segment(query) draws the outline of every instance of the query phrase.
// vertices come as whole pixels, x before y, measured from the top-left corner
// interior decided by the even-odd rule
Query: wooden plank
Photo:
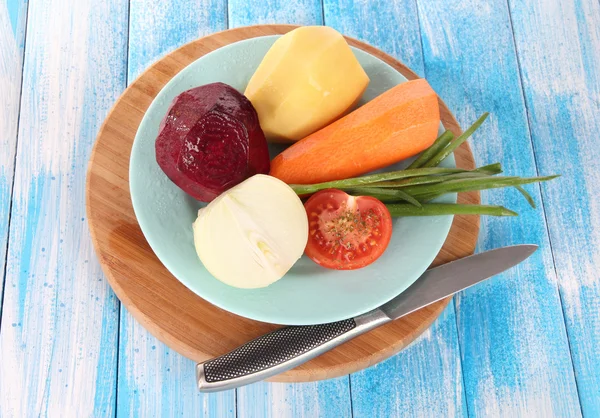
[[[117,320],[118,304],[102,274],[94,255],[85,218],[84,194],[87,158],[99,126],[125,83],[125,57],[127,29],[127,0],[99,2],[89,0],[31,1],[29,5],[23,86],[6,277],[0,346],[0,404],[6,416],[109,416],[113,414],[116,390]]]
[[[157,2],[149,0],[131,0],[128,61],[128,81],[131,82],[141,74],[148,66],[167,53],[184,44],[208,34],[227,29],[227,0],[170,0]]]
[[[416,3],[409,0],[388,1],[384,0],[375,0],[370,2],[339,0],[324,0],[323,5],[325,24],[334,28],[345,35],[364,41],[376,47],[400,60],[420,76],[424,76],[423,61]]]
[[[403,352],[382,364],[351,376],[351,382],[353,409],[356,416],[390,416],[402,414],[409,416],[457,416],[466,415],[465,403],[462,386],[462,377],[453,302],[444,313],[424,335]],[[406,63],[419,75],[424,76],[424,69],[417,11],[415,3],[411,1],[390,2],[382,0],[371,3],[324,0],[325,23],[345,34],[370,43]],[[378,16],[388,16],[384,20]],[[437,361],[428,361],[432,357]]]
[[[351,410],[348,381],[347,377],[322,382],[286,384],[280,383],[259,383],[238,389],[237,409],[238,415],[251,417],[258,416],[280,417],[289,416],[351,416]],[[296,0],[283,2],[279,0],[258,1],[236,0],[229,0],[229,23],[230,27],[267,23],[282,23],[312,25],[322,24],[322,6],[320,1],[312,0]]]
[[[402,416],[417,417],[453,417],[468,416],[463,389],[461,368],[456,329],[456,322],[453,304],[450,304],[434,324],[428,329],[410,346],[392,358],[364,371],[351,375],[352,401],[354,417],[397,417]]]
[[[322,5],[321,0],[228,0],[228,9],[229,27],[233,28],[241,26],[272,23],[285,24],[312,25],[322,24],[323,20]]]
[[[17,138],[18,119],[20,103],[21,82],[27,11],[27,0],[9,0],[0,4],[0,95],[3,99],[0,114],[0,151],[0,203],[0,317],[2,310],[2,299],[4,284],[4,270],[8,237],[9,215],[14,172],[14,161]]]
[[[235,391],[206,395],[198,392],[195,383],[195,363],[171,350],[149,333],[122,306],[120,323],[119,368],[117,416],[197,416],[232,417],[235,413]],[[151,0],[132,0],[130,6],[130,18],[128,80],[133,81],[146,68],[163,55],[181,45],[206,34],[225,29],[227,25],[226,16],[226,0],[174,0],[157,3]]]
[[[544,216],[543,209],[532,210],[515,190],[497,190],[482,194],[482,200],[508,206],[521,214],[518,218],[508,219],[482,218],[479,251],[516,243],[536,243],[541,248],[528,260],[512,270],[459,295],[456,304],[465,388],[469,414],[475,416],[579,416],[580,409]],[[536,175],[536,169],[521,88],[508,11],[505,4],[474,0],[456,0],[445,2],[443,8],[435,0],[418,0],[427,79],[456,114],[463,127],[487,110],[492,114],[472,141],[476,159],[482,164],[500,161],[507,174]],[[540,204],[540,187],[528,187],[536,201]],[[542,171],[548,173],[560,169],[555,166]],[[557,183],[543,186],[544,190],[557,187]]]
[[[600,195],[598,191],[600,180],[600,153],[598,137],[600,130],[600,5],[597,0],[567,1],[509,1],[515,39],[523,80],[523,85],[538,168],[541,173],[558,172],[563,175],[559,181],[550,184],[542,189],[559,288],[561,293],[580,400],[583,414],[590,417],[600,416]]]
[[[352,416],[348,382],[347,376],[324,381],[305,383],[296,383],[290,384],[261,382],[238,389],[237,406],[237,416],[241,418],[249,418],[260,417],[271,418],[316,417],[330,417],[343,418]]]
[[[173,417],[177,416],[188,417],[235,417],[235,390],[207,395],[198,392],[195,381],[195,364],[160,342],[138,323],[123,309],[120,334],[119,371],[117,405],[117,417],[149,417],[156,416]]]

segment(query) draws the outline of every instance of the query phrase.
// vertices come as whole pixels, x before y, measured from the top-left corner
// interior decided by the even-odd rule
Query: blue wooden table
[[[0,0],[0,271],[3,279],[0,283],[0,417],[173,416],[248,417],[319,416],[330,417],[453,416],[600,417],[600,154],[600,1],[592,0],[268,0]],[[113,294],[95,258],[85,217],[84,189],[87,159],[99,127],[116,98],[147,66],[173,48],[211,32],[244,25],[272,23],[327,24],[345,34],[365,41],[400,59],[429,81],[465,127],[486,110],[492,114],[472,143],[478,164],[501,161],[507,173],[522,175],[563,173],[561,180],[529,187],[539,207],[531,210],[514,189],[482,194],[482,201],[505,205],[522,213],[519,218],[482,220],[478,250],[516,243],[537,243],[541,250],[517,268],[457,296],[435,324],[407,349],[381,364],[346,377],[309,384],[256,384],[234,391],[208,395],[198,393],[194,386],[194,363],[167,348],[132,319]]]

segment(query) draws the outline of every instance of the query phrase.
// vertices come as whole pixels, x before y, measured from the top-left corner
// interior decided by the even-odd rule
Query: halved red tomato
[[[308,199],[304,206],[307,212],[309,224],[309,236],[305,254],[315,262],[323,267],[341,270],[348,270],[362,268],[372,263],[382,255],[390,242],[392,227],[391,215],[385,205],[380,201],[372,197],[363,196],[353,197],[342,191],[334,189],[329,189],[318,192]]]

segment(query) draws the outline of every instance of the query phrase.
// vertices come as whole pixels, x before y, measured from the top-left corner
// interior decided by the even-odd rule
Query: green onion
[[[519,185],[514,187],[523,195],[530,205],[531,207],[535,209],[536,208],[536,204],[533,198],[522,186]]]
[[[478,215],[501,216],[518,216],[517,213],[501,206],[481,205],[457,204],[443,204],[432,203],[425,204],[420,208],[407,204],[386,204],[387,207],[393,217],[424,216],[455,215]]]
[[[437,138],[431,146],[421,153],[421,155],[406,168],[408,169],[419,168],[426,164],[431,158],[446,147],[454,138],[453,132],[446,130],[441,136]]]
[[[458,137],[445,148],[440,151],[427,162],[423,167],[434,167],[438,165],[471,136],[481,125],[485,121],[490,114],[486,112],[470,127],[461,135]]]
[[[427,195],[438,195],[447,193],[462,192],[478,190],[483,190],[495,188],[512,187],[527,184],[548,181],[558,177],[557,174],[552,176],[524,178],[518,177],[487,177],[455,180],[451,180],[443,183],[439,183],[431,185],[422,185],[406,187],[404,191],[415,197]]]
[[[394,190],[382,188],[370,187],[363,187],[355,189],[343,189],[353,195],[365,196],[369,196],[374,197],[383,202],[392,202],[405,201],[417,207],[421,207],[422,206],[420,202],[412,196],[400,189]]]
[[[383,188],[394,188],[405,187],[415,185],[437,183],[441,183],[450,180],[469,178],[479,178],[501,173],[502,172],[499,162],[488,166],[486,166],[467,172],[435,176],[422,176],[398,180],[373,183],[368,186]]]
[[[371,184],[376,182],[429,175],[448,174],[466,172],[467,170],[451,168],[443,168],[434,167],[430,168],[424,168],[405,170],[401,170],[392,172],[375,174],[359,177],[342,180],[338,180],[308,185],[299,185],[293,184],[289,186],[299,195],[311,194],[321,190],[332,188],[340,189],[356,187],[357,186]]]

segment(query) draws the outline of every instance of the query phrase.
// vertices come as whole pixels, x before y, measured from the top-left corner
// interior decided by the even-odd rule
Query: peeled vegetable
[[[277,40],[270,49],[249,82],[245,94],[257,110],[262,128],[270,142],[291,142],[296,141],[332,122],[352,107],[362,95],[370,80],[341,34],[331,28],[322,26],[297,27]]]
[[[302,203],[295,193],[288,185],[273,177],[264,175],[255,175],[219,196],[206,207],[199,210],[197,219],[193,225],[194,242],[198,256],[208,271],[217,279],[229,285],[240,288],[257,288],[264,287],[282,278],[285,274],[301,256],[306,246],[308,238],[308,224],[306,212]]]
[[[177,185],[187,193],[199,200],[209,202],[221,193],[257,173],[267,173],[269,169],[269,158],[266,140],[259,124],[257,115],[251,103],[243,95],[233,88],[223,83],[213,83],[185,91],[175,98],[162,123],[155,144],[157,162],[166,175]]]
[[[281,153],[272,161],[270,174],[289,184],[311,184],[349,178],[385,167],[417,154],[432,145],[436,138],[440,121],[437,95],[425,79],[418,79],[397,85],[346,116],[294,144]]]

